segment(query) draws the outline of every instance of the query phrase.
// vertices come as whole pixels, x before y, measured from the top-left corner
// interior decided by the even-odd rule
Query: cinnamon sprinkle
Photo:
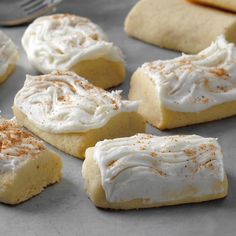
[[[57,80],[53,80],[54,83],[60,85],[58,86],[63,86],[63,84],[66,84],[70,89],[73,93],[76,93],[76,91],[74,87],[72,86],[74,85],[72,85],[66,81],[64,80],[65,81]]]
[[[76,80],[75,83],[76,84],[83,88],[85,90],[90,90],[95,88],[95,86],[91,84],[82,82],[83,81]]]
[[[112,160],[111,162],[107,163],[106,167],[109,168],[113,167],[115,164],[117,160]]]
[[[198,97],[194,99],[195,103],[206,104],[209,102],[209,99],[203,96],[202,97]]]
[[[99,37],[97,33],[96,35],[95,33],[91,35],[90,34],[90,38],[91,38],[96,41],[98,41]]]
[[[227,80],[229,78],[229,74],[222,68],[216,68],[209,71],[218,77],[222,77],[220,78]]]
[[[157,153],[153,151],[154,152],[152,152],[149,154],[153,157],[157,157]]]
[[[17,158],[24,157],[29,154],[33,156],[38,153],[46,149],[42,141],[38,140],[35,138],[29,133],[25,131],[14,121],[9,121],[7,120],[0,124],[0,153],[4,154],[6,157],[9,156],[13,156]]]
[[[111,100],[113,101],[111,101],[114,106],[114,110],[119,110],[119,107],[114,99]]]
[[[51,18],[55,20],[59,20],[65,18],[67,18],[72,21],[77,21],[81,23],[88,23],[89,21],[88,19],[84,17],[80,17],[72,14],[66,13],[62,14],[55,14],[50,16]]]
[[[191,158],[197,157],[196,156],[197,152],[195,150],[191,149],[185,149],[184,151],[185,155]]]

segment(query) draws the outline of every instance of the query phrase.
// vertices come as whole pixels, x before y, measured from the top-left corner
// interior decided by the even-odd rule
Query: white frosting
[[[0,76],[4,74],[6,71],[9,65],[16,64],[18,57],[18,53],[15,45],[10,38],[1,31],[0,32]]]
[[[57,71],[43,76],[27,76],[24,86],[17,94],[15,98],[14,105],[26,115],[28,119],[38,126],[39,128],[48,132],[57,133],[73,133],[84,132],[93,129],[99,128],[103,126],[114,116],[122,112],[137,112],[138,102],[134,101],[134,102],[122,100],[120,94],[121,91],[116,91],[108,92],[100,88],[94,86],[84,79],[72,72],[61,72]]]
[[[26,30],[22,39],[22,44],[27,54],[29,60],[33,66],[43,73],[48,73],[54,70],[69,70],[80,61],[95,59],[102,57],[115,61],[123,61],[123,57],[119,48],[112,43],[107,41],[107,37],[99,26],[91,22],[89,19],[73,15],[65,14],[57,14],[49,16],[44,16],[36,19]]]
[[[159,137],[146,134],[139,134],[132,137],[101,141],[96,144],[94,150],[94,158],[98,164],[101,174],[102,185],[105,192],[107,201],[112,202],[128,201],[138,199],[159,203],[166,201],[175,201],[183,199],[187,197],[194,197],[220,193],[223,189],[216,188],[216,184],[223,181],[224,177],[224,172],[221,148],[215,138],[204,138],[198,135]]]
[[[233,43],[228,43],[223,36],[219,36],[215,42],[211,44],[208,48],[196,55],[183,55],[180,57],[170,60],[162,61],[158,60],[150,63],[146,63],[141,67],[146,74],[151,77],[156,86],[157,96],[163,105],[171,110],[182,112],[198,112],[209,108],[215,105],[231,101],[236,100],[236,48]]]
[[[19,126],[18,126],[14,120],[0,120],[0,174],[12,171],[24,164],[26,160],[33,157],[45,149],[43,142],[35,138],[29,133],[25,131]]]

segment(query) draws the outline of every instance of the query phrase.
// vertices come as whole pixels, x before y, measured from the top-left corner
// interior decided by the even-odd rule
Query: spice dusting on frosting
[[[186,55],[184,54],[180,57],[174,59],[162,61],[160,60],[144,64],[141,68],[144,73],[148,75],[156,88],[156,92],[163,106],[171,110],[181,112],[197,112],[202,111],[219,104],[236,100],[236,46],[232,43],[228,43],[223,36],[219,36],[210,46],[198,54],[194,55]]]
[[[210,70],[210,72],[223,79],[227,80],[229,78],[229,74],[224,70],[226,69],[220,68],[217,68]]]
[[[13,157],[19,158],[20,157],[32,156],[44,150],[45,148],[43,142],[35,138],[29,133],[23,130],[20,126],[16,124],[16,122],[12,120],[8,121],[7,120],[0,123],[0,157],[2,158]]]
[[[78,64],[79,62],[87,60],[93,60],[102,57],[114,61],[123,62],[123,56],[120,49],[112,43],[108,41],[107,37],[101,28],[86,18],[69,14],[54,14],[54,15],[39,17],[31,24],[27,28],[22,38],[22,44],[27,54],[29,61],[40,71],[44,73],[49,73],[55,70],[69,70]]]
[[[216,181],[223,181],[224,177],[224,173],[222,155],[221,149],[216,139],[212,138],[205,138],[195,135],[178,135],[167,137],[159,137],[148,134],[138,134],[131,137],[106,140],[97,143],[94,148],[94,157],[100,169],[103,187],[108,201],[112,202],[121,201],[126,201],[139,198],[142,199],[150,199],[154,201],[160,201],[167,198],[171,200],[171,192],[179,192],[181,193],[185,191],[186,186],[191,186],[196,190],[196,194],[210,194]]]
[[[195,158],[197,153],[196,150],[187,148],[188,149],[184,149],[184,153],[187,154],[185,155],[191,158]]]
[[[54,133],[71,133],[84,132],[92,129],[99,128],[106,124],[112,117],[122,112],[136,112],[138,107],[138,102],[134,101],[122,100],[120,93],[122,91],[115,91],[109,92],[97,87],[96,87],[83,78],[72,72],[56,71],[46,75],[36,76],[27,76],[24,86],[17,94],[14,101],[14,105],[24,113],[30,121],[31,121],[41,129],[47,131]]]

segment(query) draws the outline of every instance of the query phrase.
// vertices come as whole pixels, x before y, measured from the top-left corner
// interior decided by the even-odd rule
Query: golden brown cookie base
[[[62,164],[60,158],[53,153],[47,150],[45,150],[39,154],[35,157],[28,160],[21,166],[16,168],[14,172],[9,172],[1,174],[0,183],[1,188],[0,193],[0,202],[8,204],[18,204],[29,199],[43,191],[44,188],[59,181],[61,176],[61,172]]]
[[[166,48],[192,54],[197,53],[209,46],[211,42],[215,41],[216,37],[223,34],[228,41],[236,43],[236,15],[231,13],[208,7],[191,3],[185,0],[140,0],[129,13],[125,21],[125,31],[131,36],[146,42]]]
[[[125,77],[125,70],[124,63],[122,62],[113,61],[103,58],[98,58],[98,59],[82,61],[80,62],[75,66],[70,69],[72,71],[85,78],[94,85],[100,87],[104,89],[110,88],[116,86],[120,84],[124,81]]]
[[[8,77],[12,74],[16,67],[17,66],[12,64],[10,65],[9,65],[6,71],[3,75],[0,76],[0,84],[3,83],[7,78],[8,80]]]
[[[86,132],[80,133],[69,133],[61,134],[49,133],[37,128],[35,124],[29,121],[25,115],[18,109],[14,105],[13,110],[15,116],[20,123],[36,135],[52,145],[65,152],[81,159],[84,159],[85,151],[88,147],[94,146],[97,142],[105,139],[123,137],[127,136],[131,136],[137,133],[141,133],[145,132],[146,126],[145,122],[142,116],[135,112],[123,112],[111,118],[103,127],[96,129],[90,130]]]

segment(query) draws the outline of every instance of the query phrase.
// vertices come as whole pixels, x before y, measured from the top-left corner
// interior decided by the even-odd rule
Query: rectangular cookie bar
[[[191,3],[185,0],[140,0],[129,13],[125,21],[125,31],[131,36],[146,42],[166,48],[188,53],[197,53],[210,45],[211,42],[219,35],[223,34],[228,41],[236,43],[236,15],[231,13],[208,7],[201,5]]]
[[[121,50],[111,42],[109,42],[106,34],[99,26],[87,18],[66,13],[68,14],[55,14],[39,17],[28,26],[22,38],[22,45],[27,55],[29,62],[39,71],[44,74],[50,73],[55,70],[72,71],[85,78],[90,82],[99,87],[106,89],[119,85],[125,80],[125,64]]]
[[[146,125],[144,119],[137,111],[139,102],[135,101],[131,101],[123,100],[120,95],[120,91],[116,91],[108,92],[100,88],[94,86],[83,78],[72,72],[64,72],[56,71],[49,74],[40,76],[28,76],[23,87],[17,94],[14,101],[13,111],[16,118],[21,124],[46,141],[61,150],[76,157],[83,159],[86,148],[94,146],[97,142],[106,138],[114,138],[134,135],[138,132],[145,132]]]
[[[43,142],[34,137],[17,124],[15,120],[6,120],[0,117],[0,202],[8,204],[18,204],[29,199],[38,194],[47,186],[60,181],[62,164],[60,158],[54,153],[46,149]]]
[[[201,202],[226,197],[228,189],[227,178],[224,169],[222,151],[216,139],[212,138],[204,138],[200,136],[194,135],[159,137],[147,134],[138,134],[131,137],[106,140],[97,143],[94,147],[87,149],[86,154],[86,158],[82,167],[82,175],[84,179],[85,187],[88,196],[97,207],[116,209],[128,209],[158,207],[162,206]]]
[[[208,48],[196,55],[183,55],[174,59],[168,60],[159,60],[152,62],[143,64],[133,75],[131,79],[131,84],[129,94],[129,100],[139,100],[141,103],[138,112],[142,115],[154,126],[160,129],[168,129],[220,119],[231,116],[236,115],[236,91],[235,87],[236,81],[236,48],[233,44],[226,41],[223,36],[219,36]]]

